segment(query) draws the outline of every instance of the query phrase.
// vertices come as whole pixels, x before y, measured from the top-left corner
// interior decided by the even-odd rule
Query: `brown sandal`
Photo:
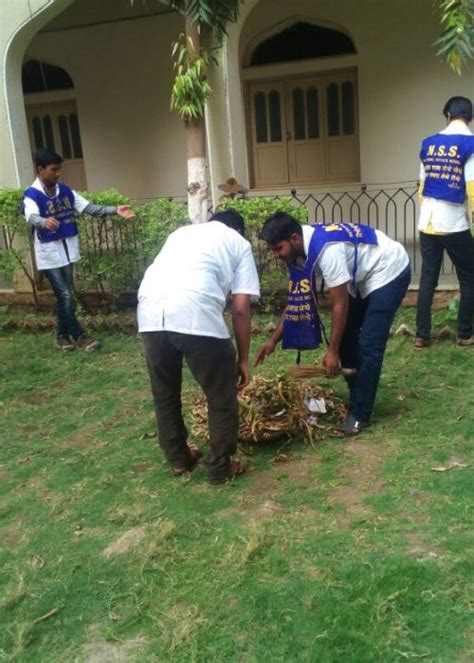
[[[227,477],[219,478],[209,477],[208,482],[213,485],[218,485],[226,483],[238,476],[240,476],[246,472],[247,468],[245,461],[242,459],[233,459],[230,463],[230,473]]]
[[[193,471],[193,470],[199,462],[203,455],[200,449],[196,445],[192,444],[187,444],[191,456],[191,460],[187,466],[175,466],[171,468],[171,471],[174,476],[182,476],[187,473]]]

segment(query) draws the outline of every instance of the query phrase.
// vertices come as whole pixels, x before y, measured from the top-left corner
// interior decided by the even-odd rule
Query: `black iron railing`
[[[295,206],[307,207],[309,223],[332,223],[345,220],[364,223],[381,230],[404,245],[411,258],[414,285],[419,281],[421,266],[417,227],[418,209],[417,182],[406,182],[399,185],[356,185],[351,189],[340,191],[307,192],[294,189],[271,197],[275,199],[291,197]],[[156,219],[158,230],[151,236],[149,231],[150,213],[142,217],[139,213],[134,222],[122,223],[112,219],[99,220],[91,218],[81,223],[81,249],[82,259],[78,266],[78,277],[84,287],[96,290],[129,290],[137,287],[145,269],[172,228],[167,219]],[[273,262],[264,257],[263,247],[255,243],[255,253],[260,275],[264,276],[266,269],[274,270]],[[440,287],[456,284],[452,265],[447,258],[443,265],[440,280]],[[250,192],[246,197],[253,198],[258,197],[258,192]],[[182,199],[173,202],[185,203]]]

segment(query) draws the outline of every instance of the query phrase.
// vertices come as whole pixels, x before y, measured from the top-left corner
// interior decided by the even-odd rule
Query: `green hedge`
[[[125,220],[117,217],[101,219],[83,217],[79,224],[82,259],[77,267],[77,285],[80,290],[120,293],[137,289],[146,268],[152,261],[163,245],[168,235],[177,228],[188,223],[186,205],[166,199],[158,199],[148,203],[133,204],[136,215],[135,220]],[[231,207],[240,212],[245,220],[247,237],[252,244],[261,283],[264,305],[271,307],[275,297],[286,285],[287,280],[286,271],[258,239],[258,233],[267,216],[277,211],[291,212],[300,222],[307,222],[307,211],[305,207],[296,207],[290,197],[280,198],[259,197],[250,199],[225,200],[218,206],[225,209]],[[31,230],[19,211],[22,193],[21,189],[2,189],[0,193],[0,222],[7,227],[10,236],[21,236],[27,241],[31,240]],[[28,270],[27,250],[0,251],[0,275],[9,276],[19,269]],[[92,203],[104,205],[116,205],[132,202],[114,189],[99,192],[83,192],[84,197]]]

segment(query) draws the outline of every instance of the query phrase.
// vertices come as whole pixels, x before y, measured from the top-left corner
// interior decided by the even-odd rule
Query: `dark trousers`
[[[350,298],[347,324],[340,348],[341,365],[344,367],[357,369],[357,375],[346,379],[350,392],[350,404],[349,411],[358,421],[367,422],[371,417],[378,387],[388,336],[395,314],[401,303],[410,283],[411,273],[409,266],[399,276],[386,285],[372,292],[364,300],[359,296]]]
[[[236,450],[238,437],[239,415],[237,392],[236,352],[230,339],[225,339],[163,331],[142,333],[146,358],[154,401],[159,443],[168,461],[174,466],[188,466],[191,459],[187,443],[187,431],[182,414],[181,392],[183,359],[185,359],[193,376],[205,393],[208,405],[209,440],[210,448],[206,461],[209,476],[218,480],[230,476],[230,457]]]
[[[458,337],[464,339],[470,338],[473,333],[474,295],[474,241],[469,230],[445,235],[432,235],[420,232],[420,245],[422,260],[422,268],[417,305],[416,332],[417,337],[429,340],[431,333],[431,309],[434,292],[437,286],[444,253],[445,249],[455,267],[460,289],[460,302],[458,316]]]
[[[57,300],[57,324],[56,329],[58,338],[64,336],[71,336],[75,341],[83,332],[75,313],[75,300],[72,292],[73,282],[73,265],[69,264],[60,268],[44,270],[44,273],[48,279],[51,285]]]

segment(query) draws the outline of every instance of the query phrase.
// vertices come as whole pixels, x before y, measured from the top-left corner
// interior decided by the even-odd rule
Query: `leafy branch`
[[[207,51],[196,52],[191,39],[182,33],[177,42],[173,43],[172,56],[176,58],[174,67],[176,74],[172,90],[170,106],[172,110],[176,110],[185,122],[191,121],[203,116],[206,104],[211,94],[211,88],[207,80],[207,75],[209,64],[209,55]]]
[[[470,60],[474,58],[474,0],[438,0],[439,7],[441,11],[441,21],[442,31],[434,45],[439,47],[437,55],[444,58],[453,71],[460,75],[462,67]]]
[[[216,46],[220,46],[224,37],[227,35],[226,24],[237,21],[239,8],[242,0],[168,0],[167,4],[185,15],[187,20],[206,28],[211,31]]]

